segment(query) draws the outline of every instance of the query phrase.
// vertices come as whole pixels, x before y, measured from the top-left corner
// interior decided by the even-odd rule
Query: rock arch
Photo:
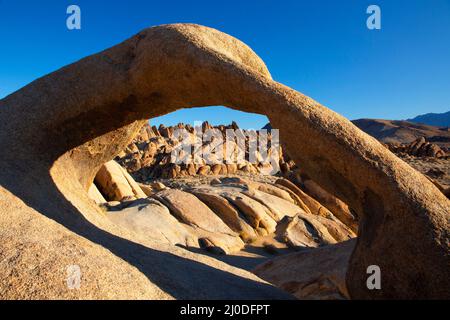
[[[248,112],[266,114],[275,128],[280,128],[282,139],[295,161],[301,164],[311,177],[354,208],[361,218],[359,239],[352,256],[347,277],[347,285],[352,298],[448,298],[450,285],[449,250],[449,221],[450,203],[434,185],[384,148],[381,144],[352,125],[348,120],[298,92],[272,80],[269,72],[260,58],[242,42],[216,30],[192,24],[173,24],[147,29],[116,46],[67,66],[32,83],[0,101],[0,162],[2,169],[0,180],[2,245],[5,251],[8,243],[21,246],[22,258],[26,259],[36,243],[30,240],[40,237],[43,244],[50,236],[42,227],[62,235],[68,230],[82,237],[70,240],[85,252],[84,260],[94,251],[113,262],[115,255],[124,258],[133,245],[127,242],[126,248],[120,249],[111,244],[120,240],[110,234],[146,246],[146,241],[113,226],[104,219],[97,208],[87,200],[86,191],[100,165],[114,157],[131,139],[147,119],[183,108],[216,105],[222,105]],[[42,269],[42,286],[27,283],[32,277],[13,262],[5,269],[22,275],[16,281],[22,285],[23,292],[14,294],[28,296],[46,289],[49,297],[63,290],[54,277],[55,270],[51,265],[67,258],[57,247],[51,247],[53,261],[43,248],[37,250],[49,265]],[[132,288],[131,296],[162,297],[170,285],[156,281],[142,281],[141,274],[129,266],[132,283],[142,282],[134,288],[124,283],[124,288]],[[371,265],[379,265],[382,271],[382,290],[369,291],[366,287],[366,268]],[[99,274],[103,287],[97,290],[98,295],[113,292],[109,277]],[[144,275],[151,279],[157,271],[145,269]],[[101,251],[96,245],[104,246],[113,253]],[[63,225],[65,229],[58,230],[53,221]],[[2,277],[2,286],[12,279]],[[81,296],[96,295],[92,291]],[[154,295],[147,295],[152,286]],[[126,280],[116,276],[116,282]],[[170,294],[182,298],[187,295]],[[87,269],[95,275],[96,269]]]

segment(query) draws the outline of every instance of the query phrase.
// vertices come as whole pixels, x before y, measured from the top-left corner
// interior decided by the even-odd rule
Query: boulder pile
[[[267,168],[268,163],[263,160],[260,153],[256,151],[254,156],[257,161],[250,161],[248,148],[247,147],[241,161],[232,163],[224,163],[224,161],[210,161],[209,164],[204,159],[200,159],[199,163],[187,163],[175,164],[171,159],[172,152],[176,146],[183,141],[183,137],[173,134],[178,129],[185,130],[191,135],[192,141],[195,134],[194,128],[190,125],[186,125],[181,123],[176,126],[165,127],[164,125],[157,126],[150,126],[147,122],[137,136],[115,160],[124,167],[139,181],[144,182],[150,179],[165,178],[172,178],[192,176],[222,175],[242,173],[247,174],[256,174],[261,172],[263,168]],[[223,138],[223,147],[224,159],[226,154],[226,148],[233,148],[232,156],[236,157],[238,150],[236,143],[231,143],[227,146],[225,142],[226,138],[226,129],[232,129],[238,131],[241,136],[245,138],[245,145],[248,146],[251,134],[258,138],[259,131],[251,131],[239,128],[235,122],[227,126],[223,125],[213,126],[207,122],[203,122],[200,129],[203,133],[207,130],[215,129],[219,131]],[[294,168],[295,164],[285,156],[283,155],[281,146],[277,153],[277,158],[280,170],[285,173]],[[195,149],[192,142],[192,155],[194,156],[202,151],[200,148]],[[270,131],[268,131],[268,143],[270,146],[271,136]],[[209,143],[203,143],[201,148],[206,148]],[[269,148],[269,156],[271,151]]]
[[[389,149],[414,168],[423,174],[445,195],[450,199],[450,155],[445,147],[441,147],[435,144],[426,141],[425,137],[421,137],[411,143],[401,144],[391,143],[385,144]]]
[[[400,156],[404,155],[408,155],[418,157],[423,157],[444,158],[448,157],[448,153],[436,144],[431,143],[426,141],[425,137],[421,137],[416,140],[410,143],[399,144],[393,143],[387,143],[386,146],[393,152],[400,155]]]

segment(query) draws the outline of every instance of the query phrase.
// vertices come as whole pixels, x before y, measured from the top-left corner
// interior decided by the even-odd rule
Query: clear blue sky
[[[352,0],[334,1],[330,0],[288,1],[278,0],[228,1],[144,1],[42,0],[38,1],[0,0],[0,99],[37,78],[88,55],[109,47],[150,26],[178,22],[192,22],[216,28],[240,39],[249,45],[263,58],[275,79],[312,97],[328,107],[352,119],[364,117],[395,119],[403,119],[429,112],[444,112],[450,110],[450,0],[398,0],[378,1]],[[238,117],[242,126],[258,128],[266,122],[265,117],[243,116],[222,108],[212,108],[189,113],[183,111],[155,120],[168,124],[198,120],[209,120],[213,123],[226,123]],[[80,5],[82,13],[82,31],[69,31],[66,27],[66,7],[71,4]],[[378,4],[382,11],[382,29],[371,31],[366,28],[366,7],[371,4]]]

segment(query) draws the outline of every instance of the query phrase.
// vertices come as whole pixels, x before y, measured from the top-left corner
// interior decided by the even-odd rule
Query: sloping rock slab
[[[199,247],[198,238],[190,232],[170,214],[169,209],[158,201],[153,199],[141,199],[135,201],[125,208],[119,211],[111,211],[107,213],[108,218],[115,223],[132,231],[156,240],[174,245],[178,244],[189,247]]]
[[[204,192],[211,192],[219,195],[225,198],[239,210],[251,227],[260,232],[264,229],[266,234],[275,232],[276,228],[276,222],[272,217],[274,214],[268,208],[257,201],[243,194],[246,190],[239,186],[227,185],[229,186],[218,186],[212,187],[204,186],[194,190],[200,189]]]
[[[351,240],[346,242],[313,249],[307,249],[303,251],[283,256],[270,261],[256,267],[253,272],[258,276],[292,294],[299,299],[348,299],[349,297],[345,282],[345,278],[350,257],[357,240]]]
[[[253,199],[268,207],[271,213],[274,220],[278,222],[286,216],[293,217],[298,214],[304,212],[300,207],[291,202],[277,196],[264,192],[257,190],[250,189],[249,191],[244,192],[244,194]]]
[[[168,207],[173,215],[182,222],[192,227],[192,229],[200,239],[208,238],[202,241],[220,248],[226,253],[230,253],[238,251],[243,248],[244,244],[237,234],[233,231],[204,203],[192,194],[180,190],[172,189],[168,189],[157,193],[153,196]]]
[[[254,240],[258,236],[254,230],[240,214],[237,209],[230,204],[225,198],[213,192],[207,190],[203,190],[192,190],[191,192],[198,198],[206,204],[234,231],[238,233],[244,241],[250,241]]]
[[[102,165],[95,178],[95,182],[102,193],[109,201],[120,201],[124,199],[137,198],[146,198],[146,195],[130,175],[116,162],[113,160]]]
[[[308,215],[298,215],[294,217],[285,217],[277,226],[277,237],[282,241],[292,247],[318,247],[325,244],[332,244],[337,242],[328,231],[327,228],[315,219],[318,216]]]

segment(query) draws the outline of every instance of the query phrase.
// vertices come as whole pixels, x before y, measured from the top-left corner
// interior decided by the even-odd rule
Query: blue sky
[[[217,28],[240,39],[252,47],[266,62],[274,79],[312,97],[321,103],[351,119],[364,117],[394,119],[404,119],[428,112],[444,112],[450,110],[450,0],[400,0],[378,1],[353,0],[337,1],[328,0],[290,1],[277,0],[227,1],[148,1],[129,0],[125,1],[45,0],[36,1],[0,0],[0,99],[37,78],[88,55],[112,46],[147,27],[166,23],[191,22]],[[234,118],[244,127],[260,127],[267,121],[265,117],[240,114],[224,108],[217,108],[182,111],[156,119],[154,123],[173,124],[179,122],[191,123],[196,120],[209,120],[213,123],[228,123]],[[71,4],[78,4],[82,12],[82,30],[70,31],[66,28],[66,7]],[[382,14],[382,30],[371,30],[366,29],[366,8],[371,4],[379,4]]]

